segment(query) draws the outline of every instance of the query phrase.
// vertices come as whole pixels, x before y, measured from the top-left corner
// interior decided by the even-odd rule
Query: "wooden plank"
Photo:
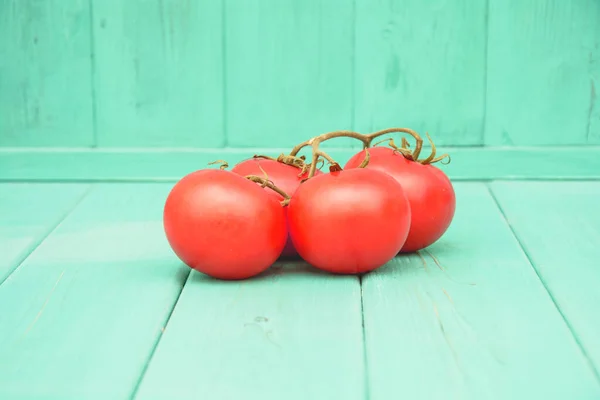
[[[430,132],[437,144],[450,145],[471,145],[483,143],[485,93],[486,2],[465,0],[424,2],[417,0],[397,0],[383,1],[357,0],[356,25],[355,128],[363,133],[394,126],[409,126],[420,132]]]
[[[72,181],[100,181],[107,180],[130,181],[176,181],[186,174],[195,170],[208,167],[209,162],[225,158],[232,165],[255,154],[267,154],[276,156],[290,149],[270,148],[187,149],[176,150],[172,149],[131,149],[59,150],[20,151],[0,148],[0,181],[18,181],[22,180],[45,181],[59,180]],[[522,179],[600,179],[600,147],[587,146],[586,147],[542,148],[441,148],[452,155],[452,163],[438,166],[454,180]],[[330,155],[343,164],[358,150],[328,149]]]
[[[600,24],[596,24],[597,32],[595,38],[594,51],[589,51],[589,61],[591,70],[590,83],[590,103],[587,129],[588,143],[600,144]]]
[[[0,1],[0,146],[88,146],[93,144],[93,115],[91,79],[90,9],[88,1],[70,0],[26,1],[16,0]]]
[[[65,217],[70,210],[79,202],[87,189],[87,185],[51,184],[0,184],[0,285],[7,277],[41,242]]]
[[[370,399],[422,398],[427,399],[485,399],[575,398],[588,399],[600,397],[600,386],[580,349],[495,204],[486,187],[481,184],[457,184],[457,214],[451,227],[440,241],[418,255],[404,256],[363,278],[363,296]]]
[[[365,399],[360,285],[356,277],[321,274],[300,263],[291,263],[285,266],[279,264],[260,277],[241,282],[228,282],[216,281],[198,273],[193,273],[187,283],[141,385],[136,399],[161,398],[194,399],[205,397],[220,399],[258,398],[263,399]]]
[[[94,1],[95,80],[98,120],[98,141],[100,146],[179,147],[195,146],[214,147],[224,145],[223,99],[222,0],[195,2],[180,0],[142,0],[122,1]]]
[[[251,3],[226,0],[226,101],[228,125],[227,130],[229,145],[243,147],[285,147],[290,149],[307,138],[329,131],[352,128],[353,18],[354,8],[352,2],[341,0],[322,1],[318,0],[274,0]],[[345,141],[336,139],[337,145]]]
[[[490,4],[489,25],[486,145],[551,145],[588,143],[588,136],[600,136],[595,127],[590,128],[592,115],[598,116],[594,102],[596,97],[594,83],[599,84],[598,66],[593,67],[600,55],[600,2],[593,0],[570,1],[552,0],[491,0]]]
[[[0,398],[77,398],[126,399],[131,395],[165,324],[188,274],[188,267],[183,268],[171,251],[164,237],[160,211],[170,185],[103,185],[94,188],[75,210],[0,287]]]
[[[600,303],[600,270],[597,263],[600,258],[600,201],[600,183],[539,183],[493,183],[492,188],[508,220],[533,263],[535,268],[598,371],[600,371],[600,319],[597,314]]]

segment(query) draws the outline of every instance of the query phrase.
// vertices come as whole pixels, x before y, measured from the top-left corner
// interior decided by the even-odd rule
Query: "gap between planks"
[[[505,212],[500,203],[488,184],[486,184],[486,188],[494,201],[507,226],[518,243],[520,248],[526,257],[531,267],[542,284],[545,290],[563,321],[569,330],[577,345],[581,353],[585,359],[589,367],[592,371],[597,381],[600,383],[600,373],[591,359],[579,337],[556,301],[554,296],[548,287],[545,281],[539,273],[532,258],[526,248],[522,240],[508,219]]]
[[[182,294],[192,275],[192,270],[190,269],[187,273],[186,279],[180,289],[175,301],[164,322],[163,327],[154,344],[150,352],[142,370],[135,385],[130,398],[135,399],[145,376],[151,363],[153,358],[167,328],[172,316],[174,311],[178,304]]]
[[[59,216],[53,223],[49,225],[48,229],[41,234],[36,240],[23,251],[21,257],[14,262],[14,267],[10,269],[4,278],[0,277],[0,286],[6,282],[19,268],[36,249],[60,226],[77,208],[88,195],[91,191],[94,185],[89,185],[71,207]]]
[[[365,316],[364,301],[363,282],[363,278],[364,274],[361,274],[359,277],[361,304],[360,303],[361,311],[362,337],[363,351],[364,385],[365,395],[365,399],[368,400],[370,397],[370,386],[368,370],[369,371],[368,357],[367,346],[366,331]]]

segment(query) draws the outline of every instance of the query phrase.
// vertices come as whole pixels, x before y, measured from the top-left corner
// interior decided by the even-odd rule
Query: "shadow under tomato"
[[[318,270],[301,260],[288,260],[284,261],[277,261],[269,268],[263,272],[253,277],[239,280],[226,280],[214,278],[194,270],[189,281],[190,284],[206,283],[210,282],[213,283],[237,285],[243,283],[273,281],[283,278],[287,279],[308,278],[331,275],[323,271]]]
[[[303,259],[298,255],[290,256],[288,256],[283,255],[278,258],[277,262],[286,262],[303,261]]]
[[[182,263],[180,263],[177,267],[177,273],[175,274],[175,278],[179,284],[183,287],[188,279],[190,275],[191,269],[186,265]]]

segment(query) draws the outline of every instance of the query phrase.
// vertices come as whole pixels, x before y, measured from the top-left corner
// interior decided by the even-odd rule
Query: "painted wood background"
[[[596,0],[480,0],[439,0],[424,2],[417,0],[265,0],[254,2],[235,0],[192,1],[188,0],[0,0],[0,147],[207,147],[289,147],[307,137],[337,128],[367,131],[395,125],[407,126],[432,133],[438,144],[460,146],[600,145],[600,2]]]

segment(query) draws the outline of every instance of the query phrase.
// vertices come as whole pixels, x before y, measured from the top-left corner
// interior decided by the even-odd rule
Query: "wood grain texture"
[[[356,25],[355,128],[363,133],[393,126],[408,126],[420,132],[429,132],[438,144],[467,145],[482,144],[483,138],[485,91],[486,2],[461,0],[450,1],[440,0],[425,3],[417,0],[395,0],[385,1],[357,0]]]
[[[296,144],[313,136],[333,130],[352,128],[353,64],[353,27],[354,10],[352,2],[341,0],[322,1],[316,0],[271,0],[251,3],[232,0],[226,0],[226,81],[228,133],[228,142],[231,146],[276,147],[292,148]]]
[[[0,5],[0,146],[89,146],[94,144],[91,79],[90,11],[88,1],[76,0],[23,1],[19,0],[1,0]]]
[[[370,400],[411,398],[428,399],[497,399],[566,398],[591,399],[600,397],[600,386],[575,340],[500,213],[486,187],[481,184],[457,184],[457,214],[451,227],[440,241],[418,255],[403,256],[363,278],[363,296]]]
[[[0,398],[121,399],[129,398],[180,292],[188,273],[173,255],[166,242],[162,228],[161,210],[170,185],[102,185],[94,188],[73,212],[0,287]],[[41,199],[37,199],[39,207],[44,205]]]
[[[98,142],[100,146],[179,147],[217,147],[224,144],[223,101],[222,0],[195,2],[184,0],[134,0],[125,2],[110,0],[106,1],[94,1],[95,85],[97,104]]]
[[[50,184],[0,184],[0,285],[8,276],[41,242],[65,217],[82,197],[87,189],[88,185]]]
[[[213,280],[199,273],[192,273],[186,285],[140,387],[137,399],[157,399],[161,398],[194,399],[206,397],[217,399],[338,399],[364,399],[365,394],[362,338],[360,286],[357,278],[350,276],[333,276],[316,272],[300,262],[287,265],[279,264],[260,277],[240,282],[226,282]]]
[[[600,144],[600,24],[596,24],[596,33],[594,46],[594,50],[589,52],[589,60],[591,69],[590,86],[590,99],[588,123],[587,132],[589,144]],[[597,12],[597,20],[600,19],[600,12]]]
[[[493,183],[492,188],[495,196],[544,283],[595,365],[597,371],[600,371],[600,319],[597,312],[600,307],[600,269],[597,264],[600,257],[600,183],[594,182],[576,183]]]
[[[130,181],[176,181],[186,174],[201,168],[217,168],[207,163],[220,159],[226,159],[231,165],[255,154],[266,154],[276,156],[287,149],[254,148],[250,149],[211,149],[189,150],[158,149],[152,152],[147,149],[115,150],[103,149],[89,150],[35,151],[28,152],[0,149],[0,181],[18,181],[22,180],[41,181],[98,181],[107,180]],[[452,163],[438,166],[454,180],[525,179],[600,179],[600,147],[589,147],[557,148],[449,148],[442,149],[452,155]],[[343,165],[357,150],[340,149],[328,150],[329,154]]]
[[[537,145],[582,144],[590,142],[599,142],[598,124],[597,87],[600,77],[597,59],[600,55],[600,2],[593,0],[569,1],[549,0],[490,0],[489,23],[487,104],[486,145]]]

